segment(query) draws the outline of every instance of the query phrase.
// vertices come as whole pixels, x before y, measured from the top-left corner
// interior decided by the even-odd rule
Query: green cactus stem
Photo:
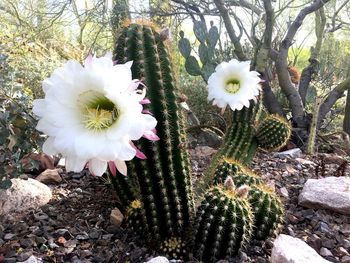
[[[258,146],[264,149],[269,151],[276,150],[282,147],[286,144],[290,137],[291,133],[291,127],[290,123],[283,118],[277,115],[270,115],[259,123],[256,134],[257,139],[258,143]]]
[[[188,157],[185,147],[186,143],[183,121],[177,99],[177,90],[172,71],[172,67],[167,48],[160,35],[155,31],[151,25],[139,24],[130,24],[122,28],[117,39],[114,59],[121,63],[133,60],[132,71],[133,78],[141,79],[147,87],[147,96],[151,101],[147,108],[158,121],[156,129],[160,140],[156,142],[151,142],[145,139],[139,140],[135,145],[147,156],[146,160],[135,159],[128,163],[128,175],[136,178],[140,190],[138,196],[143,207],[148,231],[151,237],[160,243],[164,240],[174,236],[182,236],[184,232],[190,225],[192,215],[194,211],[194,207]]]
[[[169,258],[176,259],[180,259],[182,260],[187,257],[187,256],[189,252],[185,242],[183,241],[181,237],[172,237],[168,239],[164,241],[163,241],[160,247],[160,251],[166,256]]]
[[[215,186],[207,191],[201,204],[198,210],[194,230],[194,256],[199,260],[206,262],[212,262],[237,254],[240,249],[248,243],[253,230],[253,214],[246,196],[247,192],[244,186],[236,190],[232,178],[228,177],[224,186]]]
[[[253,237],[257,239],[263,240],[277,231],[280,227],[283,222],[284,210],[283,205],[278,196],[274,192],[274,191],[265,185],[261,184],[252,186],[249,192],[248,197],[249,202],[253,208],[254,218],[254,227],[255,225]]]

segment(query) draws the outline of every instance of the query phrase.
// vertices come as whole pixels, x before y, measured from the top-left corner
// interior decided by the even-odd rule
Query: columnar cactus
[[[291,134],[291,125],[283,118],[277,115],[270,115],[259,123],[256,134],[257,139],[259,147],[268,150],[275,150],[280,148],[284,146],[288,140]]]
[[[190,225],[192,215],[194,211],[194,204],[192,198],[191,182],[188,157],[185,148],[186,143],[181,114],[177,101],[177,91],[172,72],[172,67],[166,46],[160,34],[155,31],[151,25],[130,24],[122,28],[117,40],[114,59],[122,63],[133,61],[132,69],[133,77],[142,80],[147,87],[147,97],[152,103],[148,105],[148,109],[158,121],[156,129],[160,140],[154,143],[141,139],[136,146],[147,156],[147,160],[139,160],[135,159],[128,164],[128,176],[136,177],[139,187],[139,194],[135,193],[142,204],[147,228],[154,240],[160,242],[173,236],[182,236],[184,232]]]
[[[194,256],[199,260],[206,262],[214,262],[214,260],[221,259],[238,253],[241,248],[247,244],[253,231],[253,214],[249,203],[246,198],[247,190],[244,186],[236,190],[231,177],[228,177],[224,186],[216,186],[207,191],[201,204],[198,210],[196,220],[194,232]]]

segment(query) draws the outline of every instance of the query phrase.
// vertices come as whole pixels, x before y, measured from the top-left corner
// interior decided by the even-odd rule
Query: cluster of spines
[[[183,260],[186,256],[187,258],[188,252],[189,252],[185,242],[183,241],[181,237],[176,237],[174,236],[162,242],[160,246],[160,251],[169,258],[174,259],[178,259]]]
[[[152,143],[147,140],[142,139],[136,144],[145,154],[148,160],[133,160],[129,166],[129,174],[137,177],[140,190],[140,199],[143,205],[148,230],[153,238],[160,241],[175,235],[180,235],[190,224],[194,207],[193,203],[189,164],[185,150],[185,135],[181,121],[180,110],[177,104],[176,86],[173,77],[171,65],[167,49],[160,36],[150,25],[130,24],[121,29],[115,52],[115,60],[124,63],[128,61],[133,61],[132,71],[133,77],[141,79],[147,87],[147,96],[152,102],[147,108],[158,121],[157,134],[160,138],[158,142]]]
[[[266,150],[276,150],[284,146],[288,140],[291,134],[291,127],[289,123],[283,118],[276,115],[270,115],[259,123],[256,134],[257,139],[258,143],[258,146]]]
[[[126,224],[128,228],[132,229],[136,233],[141,236],[141,237],[146,238],[149,232],[147,228],[147,224],[145,222],[146,220],[143,208],[141,203],[140,200],[135,200],[131,202],[126,211]]]
[[[253,185],[250,190],[248,195],[248,199],[253,209],[254,217],[254,238],[261,240],[265,239],[279,229],[283,222],[283,218],[284,212],[283,205],[278,197],[273,190],[266,186],[262,184],[258,185]]]
[[[194,229],[194,255],[198,260],[202,260],[206,262],[212,262],[217,259],[222,259],[237,254],[240,249],[248,243],[253,230],[253,214],[250,206],[245,196],[240,194],[236,189],[227,189],[226,186],[215,186],[206,193],[202,202],[198,210]]]

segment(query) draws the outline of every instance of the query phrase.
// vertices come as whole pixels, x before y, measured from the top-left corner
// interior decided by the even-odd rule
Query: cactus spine
[[[232,178],[226,179],[225,186],[216,186],[208,190],[198,210],[196,220],[194,236],[194,254],[197,259],[207,262],[212,262],[216,259],[221,259],[236,254],[249,240],[253,230],[253,214],[251,208],[245,195],[245,189],[235,189]]]
[[[257,139],[259,147],[260,147],[266,150],[275,150],[280,148],[284,146],[288,140],[291,134],[291,127],[289,123],[284,119],[276,115],[270,115],[259,123],[256,134]]]
[[[144,217],[142,221],[146,223],[151,236],[159,243],[172,236],[183,236],[184,230],[189,227],[194,207],[192,197],[192,192],[188,156],[184,149],[185,137],[179,109],[177,102],[176,86],[173,77],[171,64],[167,49],[160,36],[150,25],[134,24],[129,24],[122,29],[117,40],[115,51],[115,60],[124,63],[128,61],[133,61],[132,70],[133,78],[141,79],[147,87],[147,97],[152,101],[148,109],[158,121],[157,134],[160,138],[159,142],[153,143],[143,139],[139,140],[136,145],[147,156],[147,160],[139,160],[135,159],[128,164],[129,174],[137,179],[140,191],[138,197],[142,204]]]
[[[262,185],[254,185],[249,192],[248,197],[249,202],[253,208],[254,216],[254,227],[255,225],[254,233],[254,237],[261,240],[265,239],[276,231],[280,226],[283,221],[283,217],[284,211],[283,206],[280,200],[273,191],[266,186],[261,184]]]

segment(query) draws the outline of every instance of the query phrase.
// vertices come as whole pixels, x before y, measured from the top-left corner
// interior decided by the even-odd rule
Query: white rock
[[[350,215],[350,177],[328,177],[321,179],[308,179],[304,186],[302,191],[299,197],[299,205],[310,208],[315,208],[328,209],[343,214]]]
[[[166,258],[161,256],[157,256],[159,257],[156,257],[146,262],[147,263],[169,263],[169,260]]]
[[[47,169],[38,176],[35,179],[45,184],[54,184],[59,183],[63,180],[62,179],[59,173],[59,172],[63,171],[60,169]]]
[[[4,190],[0,188],[0,215],[4,215],[9,214],[15,212],[19,212],[24,211],[30,208],[37,208],[46,204],[51,200],[52,194],[50,188],[38,181],[33,179],[24,180],[20,179],[11,179],[12,185],[9,189]]]
[[[26,260],[21,263],[41,263],[43,262],[42,259],[40,259],[32,255],[31,257],[30,257]]]
[[[122,224],[124,217],[123,215],[118,208],[116,208],[112,210],[110,215],[110,219],[111,223],[119,227]]]
[[[314,249],[309,246],[303,241],[297,238],[292,237],[287,235],[281,234],[276,239],[274,242],[274,246],[272,250],[271,257],[271,263],[304,263],[308,262],[317,263],[324,263],[331,262],[322,258]]]
[[[297,148],[295,148],[293,149],[281,152],[277,152],[272,156],[279,158],[288,158],[286,157],[293,158],[300,158],[302,154],[302,153],[301,149]]]

